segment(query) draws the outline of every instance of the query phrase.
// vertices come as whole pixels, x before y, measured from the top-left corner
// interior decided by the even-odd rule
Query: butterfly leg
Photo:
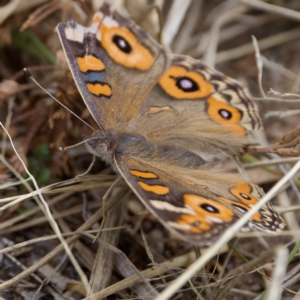
[[[93,155],[93,158],[91,163],[87,170],[83,173],[76,176],[77,178],[80,177],[87,175],[91,170],[96,161],[96,157],[97,156]]]

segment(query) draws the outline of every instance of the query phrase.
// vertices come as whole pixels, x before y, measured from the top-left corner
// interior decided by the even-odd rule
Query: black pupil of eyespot
[[[118,35],[114,35],[112,39],[112,40],[117,47],[122,51],[128,54],[129,53],[132,51],[132,48],[128,42],[122,37]]]
[[[208,212],[213,213],[219,213],[219,210],[216,208],[210,205],[206,204],[202,204],[200,207]]]
[[[219,113],[220,116],[224,119],[230,120],[232,117],[232,113],[229,111],[224,109],[220,109],[218,113]]]
[[[240,194],[244,199],[249,200],[251,199],[249,196],[243,193],[240,193]]]
[[[199,90],[199,86],[198,85],[195,81],[190,78],[186,77],[181,77],[176,79],[176,85],[177,87],[185,92],[193,92]]]

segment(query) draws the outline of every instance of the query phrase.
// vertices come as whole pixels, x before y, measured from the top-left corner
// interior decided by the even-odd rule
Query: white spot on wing
[[[119,27],[119,23],[112,18],[107,16],[107,17],[104,18],[102,22],[103,22],[104,25],[108,28],[115,27]]]
[[[83,43],[85,35],[90,33],[91,34],[96,35],[97,38],[100,42],[101,38],[101,34],[100,30],[98,30],[99,27],[99,23],[95,23],[88,27],[84,27],[79,24],[76,24],[75,28],[70,26],[65,28],[65,33],[68,40],[76,42]]]
[[[84,28],[86,33],[90,33],[95,34],[97,33],[99,27],[99,23],[95,23],[90,26],[91,27]]]
[[[84,39],[85,31],[85,27],[82,26],[78,24],[76,24],[75,28],[73,27],[66,27],[65,30],[66,37],[68,40],[77,42],[82,43]]]
[[[96,37],[100,42],[101,40],[101,31],[99,29],[99,23],[94,23],[89,27],[85,28],[85,32],[86,34],[90,33],[91,34],[96,35]]]
[[[166,210],[177,213],[191,214],[194,215],[195,213],[193,210],[185,207],[178,207],[171,204],[167,202],[156,200],[150,200],[151,204],[157,209],[162,210]]]

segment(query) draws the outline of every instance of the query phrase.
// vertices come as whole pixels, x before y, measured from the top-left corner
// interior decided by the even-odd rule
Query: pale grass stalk
[[[266,300],[280,300],[283,289],[282,288],[282,283],[284,279],[286,273],[286,269],[287,267],[286,263],[288,256],[288,249],[285,247],[280,247],[277,251],[277,253],[275,261],[276,262],[270,286],[269,285]]]
[[[58,237],[64,248],[68,256],[79,276],[86,290],[87,291],[91,290],[86,276],[80,267],[69,247],[62,236],[59,228],[57,224],[50,211],[49,207],[42,194],[40,189],[39,188],[35,179],[29,171],[15,148],[12,140],[8,132],[1,122],[0,123],[0,124],[7,135],[9,139],[14,151],[21,163],[24,169],[32,181],[33,184],[36,190],[38,197],[39,198],[35,199],[39,206],[43,207],[45,211],[45,215],[46,215],[52,228]]]
[[[262,1],[254,0],[240,0],[240,2],[253,7],[257,9],[265,11],[271,13],[277,14],[284,17],[298,21],[300,21],[300,13],[297,11],[286,8],[281,6],[277,6],[272,4],[266,3]]]
[[[300,103],[300,99],[283,99],[271,97],[262,98],[258,97],[257,97],[252,98],[256,101],[269,101],[276,102],[293,103]]]
[[[20,196],[9,197],[4,199],[1,199],[0,203],[10,202],[8,204],[0,207],[0,212],[5,210],[14,205],[27,199],[32,197],[36,197],[38,194],[38,192],[36,191],[32,191],[34,192]],[[2,163],[3,163],[2,156],[0,156],[0,159]],[[20,181],[25,185],[24,183],[26,182],[24,178],[24,181]],[[16,200],[12,200],[12,198],[17,198]],[[6,167],[9,166],[4,163],[4,164]]]
[[[182,1],[180,0],[173,0],[172,5],[169,11],[162,33],[162,37],[163,45],[170,49],[170,46],[174,38],[178,32],[179,28],[183,21],[186,13],[191,3],[191,0]]]
[[[299,210],[300,210],[300,205],[288,205],[290,206],[277,207],[276,209],[279,213],[283,214],[281,213],[293,212]]]
[[[7,115],[5,124],[5,128],[9,129],[11,121],[12,116],[13,114],[12,109],[14,104],[15,98],[16,97],[11,97],[8,102],[8,113]],[[1,151],[1,155],[4,157],[5,156],[6,146],[6,142],[7,138],[6,134],[3,134],[2,138],[2,142],[1,147],[2,147]]]
[[[206,49],[202,59],[205,63],[211,67],[214,67],[216,63],[217,51],[217,49],[219,42],[220,29],[225,25],[231,22],[235,19],[239,17],[244,13],[247,11],[247,7],[243,5],[236,5],[238,6],[231,8],[233,9],[226,9],[223,13],[218,16],[214,22],[209,34],[208,39],[209,37],[209,42]]]
[[[300,36],[300,27],[282,32],[262,39],[258,41],[259,48],[262,50],[270,49],[271,48],[293,40],[297,40]],[[253,52],[253,46],[252,42],[228,50],[220,51],[216,56],[216,64],[236,59],[244,56],[249,54]]]
[[[235,233],[235,237],[240,238],[257,238],[258,235],[264,237],[274,237],[274,233],[266,232],[262,232],[255,231],[251,232],[239,232]],[[276,233],[276,237],[282,236],[286,236],[291,237],[291,236],[299,238],[300,234],[300,231],[298,230],[286,230],[278,233]],[[298,209],[300,209],[299,207]]]
[[[281,119],[284,118],[295,115],[300,114],[300,109],[297,110],[293,109],[295,110],[278,111],[268,111],[265,115],[266,118],[275,117],[277,117]]]
[[[270,160],[261,161],[252,163],[248,163],[242,164],[243,168],[248,169],[250,169],[260,167],[270,166],[279,164],[294,163],[298,161],[300,159],[297,157],[289,157],[287,158],[281,158]]]
[[[122,177],[117,177],[117,178],[111,185],[106,192],[102,198],[103,216],[101,224],[97,234],[92,242],[95,243],[99,236],[101,232],[105,222],[106,216],[106,202],[108,199],[108,198],[117,185],[119,184],[122,179]]]
[[[285,221],[286,219],[287,228],[292,229],[294,230],[292,231],[298,231],[300,230],[299,221],[296,214],[295,215],[295,210],[291,211],[293,212],[285,213]],[[288,194],[286,190],[284,190],[279,193],[277,197],[278,204],[282,207],[289,207],[291,206],[291,202]],[[296,235],[294,238],[298,238]]]
[[[270,89],[269,94],[271,94],[275,96],[280,96],[284,98],[295,97],[300,97],[300,95],[299,94],[291,93],[283,93],[283,94],[271,88]]]
[[[0,190],[2,190],[7,189],[11,187],[20,185],[21,183],[20,181],[16,181],[14,182],[5,183],[2,185],[0,185]],[[26,179],[23,180],[27,182],[31,180],[28,178]],[[4,158],[3,154],[2,157]],[[4,203],[2,202],[0,202],[0,203]],[[0,199],[3,200],[5,199]]]
[[[263,62],[264,66],[272,71],[276,72],[276,74],[279,74],[285,77],[290,80],[297,81],[295,80],[299,80],[300,77],[299,74],[297,74],[286,68],[282,65],[273,61],[270,60],[266,57],[262,55],[261,57]],[[273,94],[274,96],[287,97],[294,97],[299,98],[300,96],[299,94],[295,94],[289,93],[283,94],[274,90],[271,88],[269,92],[269,94]]]
[[[78,192],[97,187],[100,188],[109,188],[111,184],[111,180],[116,176],[113,176],[108,179],[104,177],[109,177],[109,175],[92,175],[79,178],[76,177],[72,179],[57,183],[52,184],[42,188],[39,190],[44,194],[51,194],[62,193],[65,189],[69,189],[64,192],[70,192],[74,191]],[[0,207],[0,212],[15,204],[26,199],[34,197],[38,194],[36,190],[29,193],[19,196],[8,197],[0,200],[0,204],[5,203],[10,203],[9,205]],[[0,160],[9,170],[13,172],[15,176],[19,178],[19,179],[24,185],[28,180],[26,180],[17,173],[15,171],[11,165],[0,155]],[[75,183],[82,183],[82,185],[76,185],[76,188],[70,185]],[[98,179],[105,180],[109,180],[106,182],[97,182]],[[12,204],[9,202],[16,201]]]
[[[258,44],[256,37],[254,35],[250,36],[252,37],[253,46],[255,50],[256,66],[257,64],[258,74],[258,83],[260,91],[263,97],[266,97],[265,93],[263,89],[262,83],[263,65],[263,60],[262,60]]]
[[[25,220],[31,219],[31,217],[40,211],[40,207],[36,206],[37,207],[32,207],[21,214],[12,217],[0,223],[0,234],[1,236],[1,231],[5,229],[11,229],[15,223],[20,223]],[[72,193],[66,193],[55,196],[51,199],[47,200],[47,202],[50,207],[57,203],[58,202],[62,201],[67,198],[68,198],[74,194]]]
[[[40,5],[45,2],[47,2],[47,0],[33,0],[29,1],[17,0],[12,0],[5,5],[0,7],[0,25],[9,17],[12,15],[19,13],[22,11],[27,10],[36,6]]]
[[[240,230],[249,220],[252,216],[262,208],[270,199],[274,197],[285,183],[289,180],[297,173],[300,168],[300,159],[295,165],[274,187],[256,204],[244,215],[234,224],[224,232],[224,233],[221,237],[215,244],[211,246],[209,251],[208,251],[194,263],[181,275],[166,288],[156,300],[167,300],[177,291],[199,270],[212,258],[218,253],[220,247],[226,243],[233,238],[234,234]]]
[[[157,266],[152,267],[143,271],[139,272],[141,274],[136,274],[122,280],[114,284],[91,296],[85,298],[82,300],[90,300],[101,299],[108,296],[118,292],[142,281],[141,276],[144,278],[152,278],[159,275],[159,274],[163,274],[167,272],[171,269],[180,268],[188,264],[195,259],[195,255],[194,251],[188,253],[170,260],[164,262]]]
[[[0,249],[0,254],[11,252],[21,248],[41,242],[45,242],[45,241],[57,239],[59,237],[56,235],[47,235],[49,236],[45,236],[37,238],[36,238],[10,246],[3,249]],[[94,230],[90,230],[82,232],[74,231],[73,231],[66,233],[62,233],[62,237],[67,237],[80,233],[80,234],[88,236],[87,234],[95,234],[98,232],[98,228]],[[105,228],[102,230],[103,232],[110,231],[115,231],[124,229],[128,228],[128,225],[122,225],[124,226],[120,226],[111,228]]]

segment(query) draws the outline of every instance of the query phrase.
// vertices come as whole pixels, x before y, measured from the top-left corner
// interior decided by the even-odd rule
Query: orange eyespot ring
[[[159,84],[166,93],[173,97],[177,99],[188,99],[186,100],[199,99],[204,98],[212,93],[214,89],[212,85],[204,79],[202,75],[198,73],[193,71],[189,71],[184,68],[180,66],[171,66],[161,77],[159,80]]]
[[[101,43],[103,47],[107,52],[111,59],[117,63],[129,68],[135,68],[143,71],[151,68],[154,62],[154,57],[147,48],[141,45],[133,34],[129,30],[125,28],[113,27],[106,27],[103,22],[100,26],[101,36]]]
[[[184,197],[184,203],[188,206],[192,208],[197,214],[203,216],[203,217],[208,216],[221,219],[221,220],[226,221],[231,221],[234,214],[232,210],[225,206],[223,204],[208,198],[205,198],[201,196],[193,194],[185,194]]]
[[[249,192],[250,192],[251,187],[246,183],[240,183],[234,188],[230,190],[232,193],[234,195],[243,202],[239,202],[235,201],[222,197],[220,197],[220,199],[233,206],[242,213],[246,213],[251,207],[250,205],[257,203],[258,200],[256,198],[252,197],[253,201],[247,202],[246,201],[248,200],[245,200],[244,195],[250,197],[248,193]],[[251,220],[259,222],[261,222],[261,216],[257,211],[251,218]],[[240,194],[244,194],[243,196]]]
[[[240,183],[230,190],[233,195],[239,199],[244,203],[247,205],[253,205],[257,203],[258,201],[258,199],[257,199],[251,195],[252,188],[250,187],[252,186],[245,182],[240,182]]]
[[[229,105],[222,101],[218,100],[213,97],[211,97],[207,100],[208,106],[207,112],[214,122],[227,126],[229,130],[236,134],[243,135],[247,134],[246,133],[246,129],[239,125],[239,123],[241,120],[241,112],[237,109]]]
[[[197,234],[201,233],[210,229],[214,221],[212,221],[218,219],[224,222],[229,222],[233,220],[234,212],[222,204],[215,201],[211,199],[205,198],[198,195],[192,194],[184,194],[184,203],[193,210],[197,214],[193,215],[183,214],[177,220],[177,224],[184,226],[190,226],[189,231]]]

